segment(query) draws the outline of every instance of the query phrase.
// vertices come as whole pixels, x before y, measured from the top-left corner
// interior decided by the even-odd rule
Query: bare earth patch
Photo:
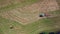
[[[54,11],[59,9],[59,7],[56,1],[57,0],[44,0],[44,1],[32,4],[32,5],[27,6],[20,8],[20,7],[12,10],[1,13],[2,17],[12,20],[16,21],[24,25],[25,25],[38,20],[42,18],[38,16],[40,15],[39,14],[43,12],[43,13],[47,13],[51,11]]]

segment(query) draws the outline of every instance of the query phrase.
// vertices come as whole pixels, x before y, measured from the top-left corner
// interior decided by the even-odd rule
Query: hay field
[[[60,15],[59,17],[60,13],[59,6],[57,2],[55,1],[57,0],[5,0],[7,1],[3,0],[0,0],[0,34],[39,34],[41,32],[50,31],[54,30],[53,31],[59,30],[60,29],[59,25],[60,27]],[[46,13],[53,14],[50,16],[54,16],[52,17],[42,17],[44,18],[39,17],[40,12],[41,13]],[[13,29],[10,29],[10,26],[13,26]],[[57,16],[56,17],[56,15],[57,15]]]
[[[25,6],[23,7],[19,7],[15,9],[9,10],[11,11],[6,11],[2,12],[1,10],[1,13],[2,17],[8,19],[16,21],[24,25],[27,24],[29,24],[30,23],[38,20],[41,19],[39,16],[40,13],[48,13],[52,11],[58,10],[59,8],[59,7],[56,1],[55,0],[51,1],[53,0],[47,1],[49,0],[45,0],[43,1],[37,2],[30,5]],[[7,9],[6,8],[6,10],[7,10]]]

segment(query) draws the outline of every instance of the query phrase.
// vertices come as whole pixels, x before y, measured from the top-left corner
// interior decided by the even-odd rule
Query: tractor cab
[[[42,13],[38,16],[40,17],[44,17],[45,15],[46,14]]]
[[[45,13],[41,13],[40,12],[39,17],[47,17],[51,15],[46,13]]]

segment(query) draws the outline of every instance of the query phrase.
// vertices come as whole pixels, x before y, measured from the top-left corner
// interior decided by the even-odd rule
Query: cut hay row
[[[24,17],[21,17],[14,14],[16,12],[12,13],[12,12],[13,11],[9,12],[3,15],[5,16],[2,17],[6,17],[6,18],[14,20],[20,23],[23,22],[24,23],[29,21],[26,21],[27,17],[25,20]],[[23,16],[23,15],[22,14],[22,16]]]
[[[52,1],[52,0],[49,1],[48,0],[44,0],[43,2],[40,3],[39,1],[38,3],[35,3],[29,6],[25,6],[26,7],[18,8],[13,10],[14,10],[8,11],[5,14],[7,14],[7,16],[4,16],[9,19],[12,19],[13,20],[23,24],[25,23],[26,24],[33,22],[42,18],[39,17],[39,15],[42,11],[43,13],[47,13],[51,11],[54,11],[59,9],[58,6],[57,2],[55,0]],[[8,13],[7,13],[8,12]]]
[[[41,4],[43,4],[43,5],[40,5],[40,3],[36,3],[29,6],[26,6],[22,8],[13,9],[14,10],[6,11],[6,12],[2,12],[2,13],[0,13],[0,16],[2,16],[2,18],[0,17],[0,25],[1,27],[0,27],[1,31],[0,32],[1,32],[1,34],[37,34],[41,32],[45,32],[45,30],[56,29],[57,28],[58,29],[60,25],[59,24],[58,22],[60,22],[59,20],[60,20],[59,18],[60,18],[60,17],[57,16],[57,18],[47,18],[47,19],[45,18],[43,19],[41,17],[39,17],[39,15],[41,12],[46,13],[47,12],[49,14],[50,10],[49,9],[47,10],[46,5],[45,6],[43,2]],[[49,2],[48,1],[51,1],[51,3],[54,3],[55,0],[44,0],[44,2],[46,1],[46,2],[48,2],[48,5],[49,5]],[[55,9],[58,10],[59,8],[57,7],[58,5],[56,6],[57,8],[54,8],[54,10],[53,9],[51,9],[52,11],[51,12],[53,11],[54,13]],[[12,29],[9,28],[10,27],[10,25],[12,26],[13,25],[14,28]],[[41,9],[41,7],[39,7],[44,5],[44,8]],[[27,19],[29,22],[25,22]],[[3,18],[6,18],[6,20],[4,19]],[[12,21],[9,21],[9,20],[12,20]],[[39,19],[41,19],[40,21]],[[20,24],[22,24],[21,26]],[[22,27],[22,25],[24,26]],[[24,25],[27,24],[27,25]],[[54,1],[52,2],[52,1]],[[16,21],[18,21],[16,22]],[[55,23],[56,22],[56,24]],[[29,24],[29,23],[31,23]],[[45,3],[46,4],[46,3]],[[53,5],[53,4],[52,4]],[[54,5],[55,6],[55,5]],[[46,8],[46,9],[45,8]],[[59,13],[60,14],[60,13]],[[53,16],[54,17],[54,16]],[[12,21],[13,21],[13,22]],[[14,22],[15,21],[15,22]],[[31,22],[32,21],[32,22]],[[20,24],[19,24],[20,23]],[[2,25],[3,24],[3,25]],[[56,25],[56,26],[55,26]],[[58,26],[58,27],[57,27]]]
[[[4,0],[4,2],[3,1],[0,1],[1,2],[1,5],[0,5],[0,11],[7,11],[18,8],[18,7],[24,7],[24,6],[30,5],[36,2],[42,1],[41,0],[8,0],[8,1],[6,1]],[[6,2],[7,5],[5,6],[4,2]],[[2,6],[2,3],[3,3],[3,6]],[[7,2],[9,2],[9,3],[7,3]],[[10,3],[10,4],[9,4]],[[26,4],[26,5],[25,5]]]
[[[7,14],[3,14],[2,16],[8,19],[9,19],[19,22],[24,19],[17,17],[11,13],[5,13]],[[26,20],[25,19],[25,21],[26,21]]]
[[[0,7],[4,7],[15,4],[21,3],[27,1],[25,0],[0,0]]]
[[[38,34],[40,32],[48,29],[49,30],[51,27],[48,27],[46,28],[46,27],[44,27],[40,22],[38,23],[38,21],[35,23],[34,24],[30,24],[30,25],[25,26],[27,27],[27,32],[25,31],[25,29],[22,31],[21,33],[20,32],[18,32],[19,30],[14,30],[15,32],[14,33],[11,31],[10,34],[15,34],[18,33],[18,34],[21,34],[22,33],[22,34],[28,34],[29,33],[29,34]],[[43,28],[40,29],[40,28],[37,28],[38,26],[37,26],[38,24],[41,24],[41,25],[39,25],[39,26],[42,26]],[[23,32],[24,30],[25,32]],[[28,32],[29,30],[30,32]],[[52,28],[55,29],[55,28]],[[28,29],[31,29],[31,30]],[[32,26],[30,27],[30,26]],[[48,20],[47,20],[48,21]],[[46,21],[45,21],[46,22]],[[37,23],[38,23],[38,24]],[[35,25],[36,25],[36,26]],[[2,28],[2,27],[1,27]],[[24,27],[25,28],[25,27]],[[32,29],[31,28],[32,28]],[[7,29],[6,29],[7,30]],[[3,30],[2,30],[3,31]],[[21,30],[20,30],[21,31]],[[6,32],[7,33],[7,32]],[[8,32],[9,33],[9,32]],[[28,33],[27,33],[28,32]]]
[[[27,20],[18,16],[14,15],[16,14],[11,13],[9,14],[12,19],[13,20],[14,20],[22,24],[25,23],[26,23]],[[24,23],[21,23],[22,22]]]

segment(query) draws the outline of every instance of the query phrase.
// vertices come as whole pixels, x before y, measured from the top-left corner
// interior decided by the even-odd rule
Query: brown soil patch
[[[13,20],[18,22],[24,25],[35,21],[41,19],[39,16],[39,14],[43,12],[44,13],[49,13],[47,12],[58,10],[59,8],[57,3],[56,0],[44,0],[44,1],[32,4],[33,5],[26,6],[21,8],[13,9],[13,10],[2,13],[2,16],[5,18]]]

